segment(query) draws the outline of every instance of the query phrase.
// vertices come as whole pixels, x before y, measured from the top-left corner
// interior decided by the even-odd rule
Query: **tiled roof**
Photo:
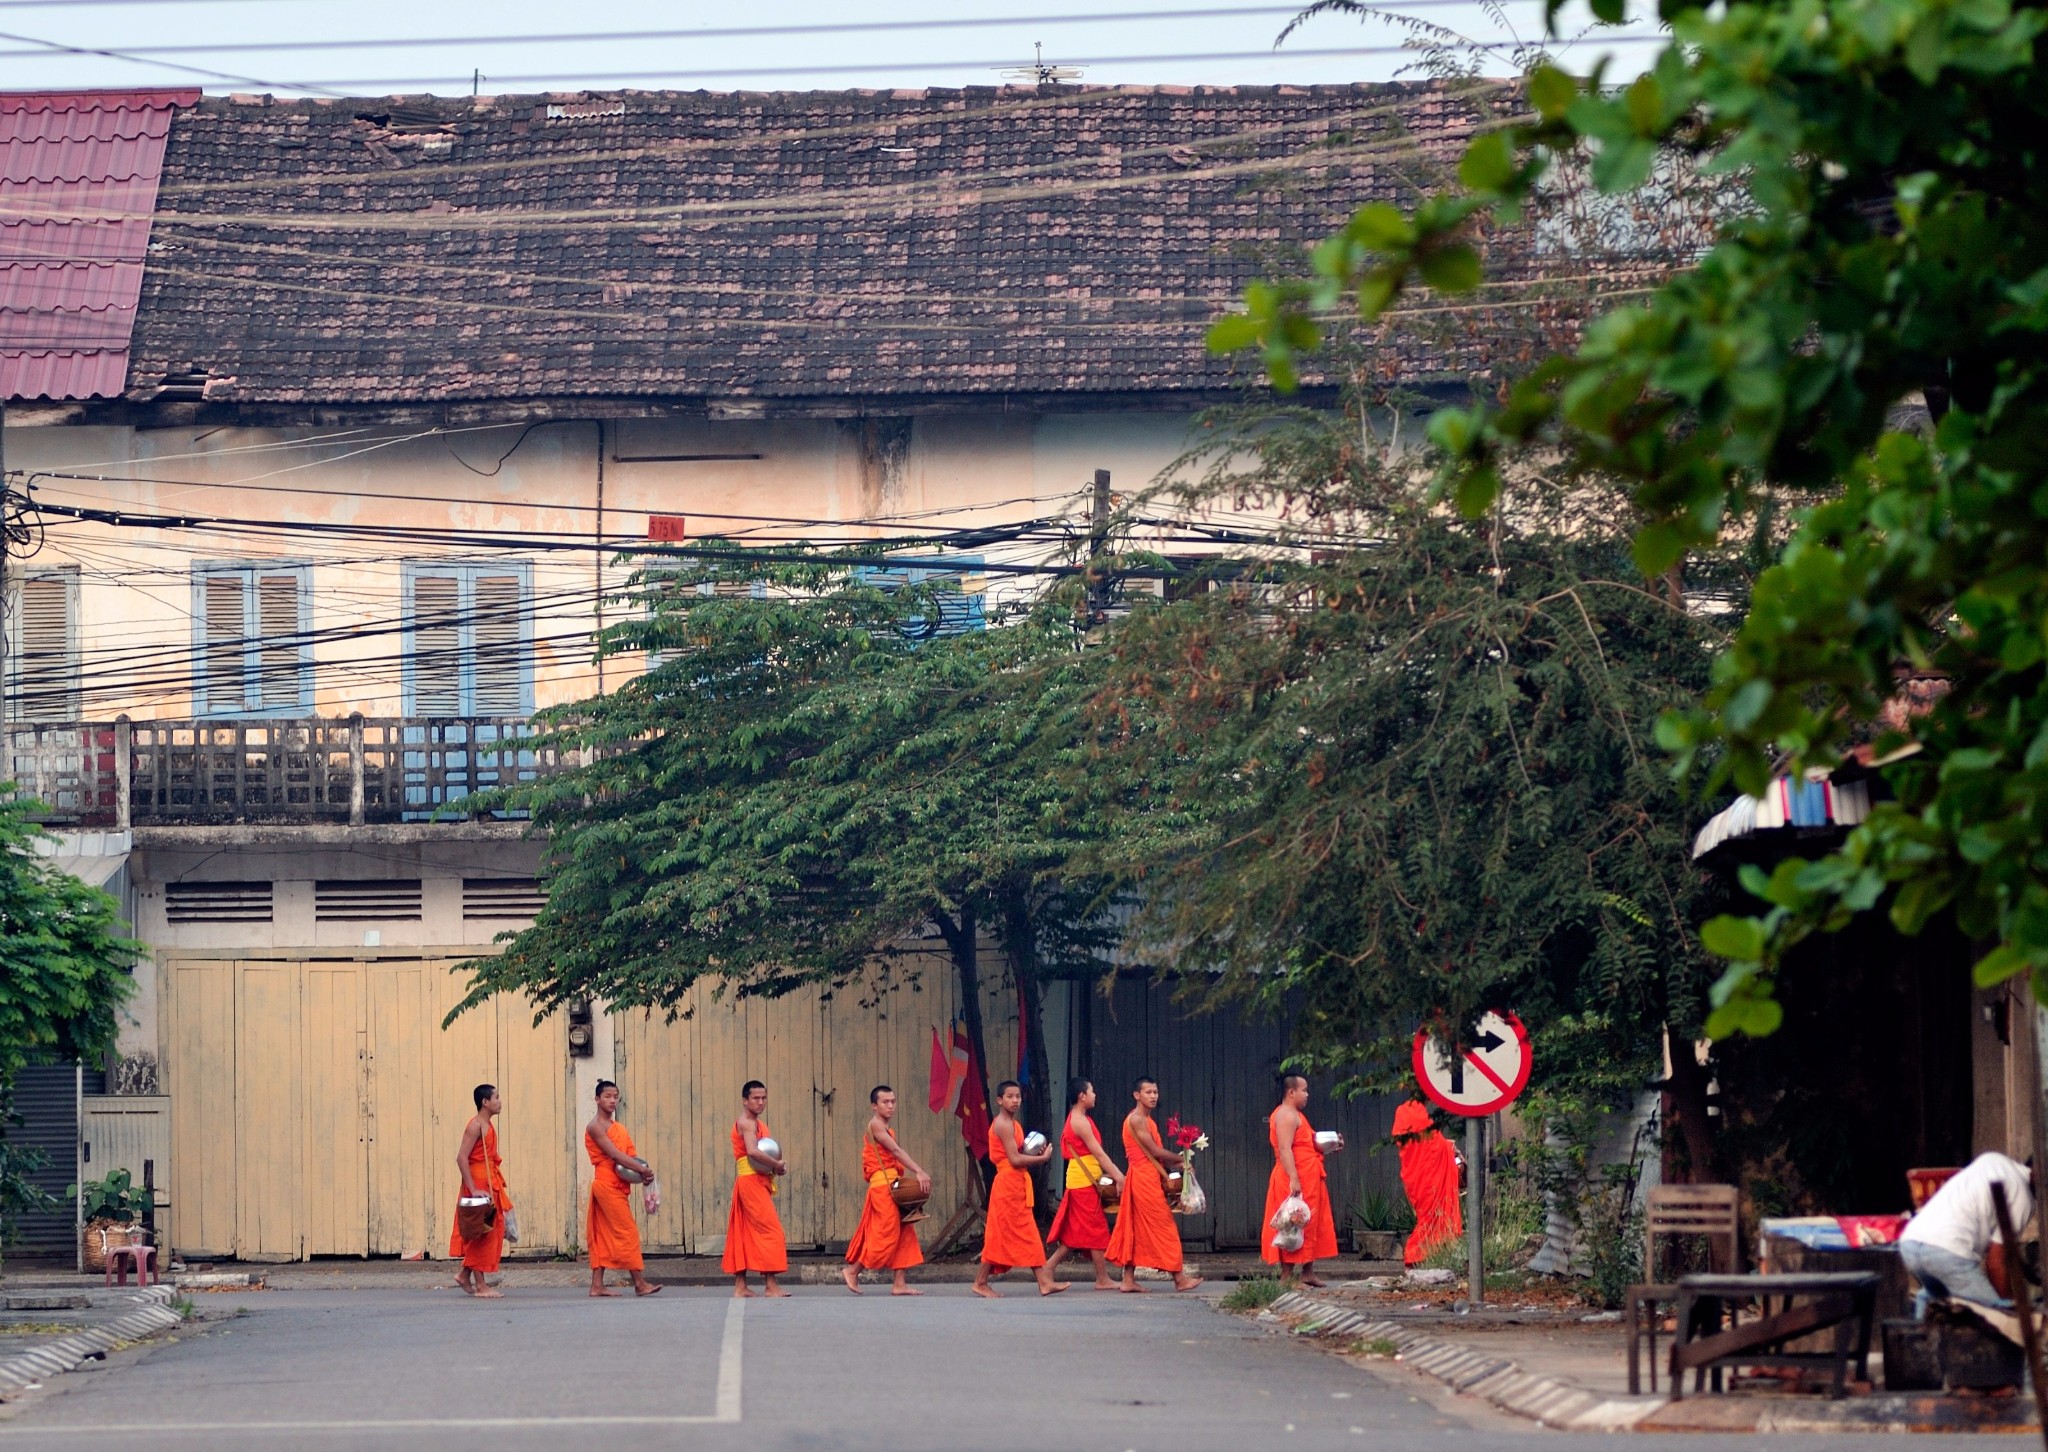
[[[0,398],[81,399],[121,395],[155,199],[173,108],[197,100],[197,91],[91,91],[0,95]]]
[[[1357,86],[778,93],[661,93],[348,101],[209,98],[179,116],[169,150],[129,392],[148,400],[166,377],[207,373],[207,399],[293,403],[479,400],[590,395],[717,399],[1177,392],[1230,386],[1243,365],[1204,354],[1203,326],[1253,278],[1289,265],[1364,200],[1412,197],[1417,148],[1454,160],[1477,118],[1473,103],[1432,83]],[[1417,372],[1444,371],[1444,359],[1417,356]]]

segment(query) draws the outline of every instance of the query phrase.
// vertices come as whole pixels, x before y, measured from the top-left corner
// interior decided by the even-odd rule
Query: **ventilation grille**
[[[170,923],[270,923],[273,915],[273,884],[269,882],[188,882],[166,883],[165,896],[167,918]]]
[[[422,917],[422,886],[420,880],[324,881],[315,883],[315,922],[416,921]]]
[[[463,913],[466,920],[534,919],[545,903],[545,893],[534,879],[497,878],[493,879],[465,879],[463,886]]]

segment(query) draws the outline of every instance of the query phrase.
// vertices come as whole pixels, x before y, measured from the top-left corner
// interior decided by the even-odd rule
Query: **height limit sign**
[[[1517,1097],[1528,1081],[1531,1065],[1528,1035],[1519,1018],[1511,1013],[1487,1011],[1473,1024],[1456,1053],[1451,1055],[1424,1029],[1414,1038],[1413,1063],[1418,1082],[1427,1097],[1442,1108],[1461,1116],[1484,1117],[1503,1109]]]

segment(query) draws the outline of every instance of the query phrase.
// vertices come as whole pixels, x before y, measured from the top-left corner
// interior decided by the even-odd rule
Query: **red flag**
[[[953,1081],[948,1051],[935,1025],[931,1032],[930,1077],[928,1096],[928,1108],[935,1113],[944,1113],[951,1104]]]
[[[987,1158],[991,1121],[984,1084],[985,1075],[978,1055],[962,1030],[956,1027],[954,1031],[954,1056],[956,1060],[965,1057],[966,1071],[956,1110],[970,1154],[979,1159]]]

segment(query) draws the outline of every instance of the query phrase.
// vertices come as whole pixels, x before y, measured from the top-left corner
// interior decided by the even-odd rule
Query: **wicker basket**
[[[106,1266],[106,1249],[111,1246],[123,1246],[134,1243],[141,1231],[133,1223],[101,1217],[88,1222],[81,1232],[84,1270],[89,1273],[104,1273]]]

